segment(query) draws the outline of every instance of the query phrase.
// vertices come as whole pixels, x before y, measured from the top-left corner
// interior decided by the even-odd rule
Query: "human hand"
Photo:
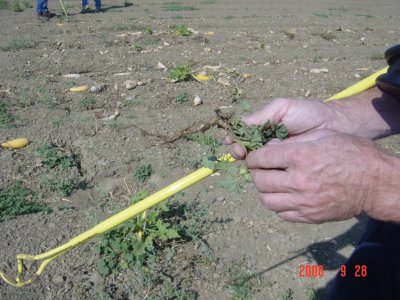
[[[331,117],[332,113],[332,108],[321,102],[314,100],[295,100],[283,98],[279,98],[274,100],[270,103],[258,111],[250,115],[240,118],[249,125],[262,125],[269,120],[275,123],[284,123],[286,126],[291,137],[292,136],[308,132],[315,129],[322,128],[327,124]],[[224,144],[228,145],[233,156],[238,159],[244,159],[246,155],[246,150],[241,146],[235,143],[232,137],[227,137]]]
[[[399,210],[400,206],[397,177],[393,174],[394,165],[400,166],[398,158],[380,149],[370,140],[326,130],[317,130],[309,133],[297,136],[284,141],[274,141],[259,149],[251,152],[247,155],[246,163],[252,174],[254,184],[260,194],[261,202],[269,209],[278,213],[284,220],[309,223],[322,223],[328,221],[348,219],[363,212],[377,219],[388,220],[400,220]]]

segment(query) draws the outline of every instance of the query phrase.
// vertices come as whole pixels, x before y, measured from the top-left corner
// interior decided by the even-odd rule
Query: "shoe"
[[[101,8],[97,8],[96,6],[95,13],[102,13],[102,12]]]
[[[92,12],[91,11],[90,6],[88,5],[84,6],[86,7],[82,7],[82,9],[80,13],[83,14]]]
[[[50,19],[53,15],[50,11],[46,11],[48,12],[42,13],[42,18],[47,21],[51,20]]]

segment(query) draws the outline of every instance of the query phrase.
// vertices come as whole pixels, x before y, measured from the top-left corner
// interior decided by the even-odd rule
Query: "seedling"
[[[145,33],[149,35],[152,35],[154,32],[152,28],[150,27],[152,26],[147,26],[145,29]]]
[[[77,188],[80,182],[80,180],[78,176],[70,176],[64,177],[57,173],[50,173],[50,175],[42,179],[41,182],[49,191],[54,192],[58,192],[60,196],[68,196],[72,194],[73,190]]]
[[[8,1],[6,0],[0,0],[0,9],[8,9]]]
[[[86,109],[87,110],[92,109],[95,104],[96,104],[96,100],[95,97],[91,96],[86,96],[88,97],[84,97],[81,101],[80,99],[80,106]]]
[[[36,197],[33,192],[23,186],[21,182],[18,181],[0,191],[0,222],[14,217],[18,215],[33,213],[44,211],[49,212],[52,210],[44,204],[39,203],[31,200]]]
[[[182,24],[180,25],[175,25],[174,27],[174,31],[176,35],[181,36],[187,36],[191,35],[192,32],[189,30],[187,25]]]
[[[176,82],[184,81],[188,81],[192,79],[192,65],[190,64],[184,64],[178,66],[168,74],[168,77],[171,81]]]
[[[48,167],[50,169],[52,169],[59,166],[62,169],[66,169],[75,166],[77,166],[78,162],[77,161],[77,157],[74,155],[63,155],[62,150],[56,146],[51,144],[47,144],[36,149],[37,152],[40,156],[42,160],[42,163]]]
[[[13,124],[11,124],[15,121],[15,117],[9,112],[8,107],[9,107],[8,105],[4,103],[0,103],[0,128],[8,128],[13,127]]]
[[[153,171],[152,168],[151,164],[145,164],[136,168],[133,175],[138,181],[143,182],[147,181],[150,177]]]
[[[176,96],[176,101],[181,104],[182,104],[188,101],[189,97],[189,96],[188,92],[184,91],[182,92]]]

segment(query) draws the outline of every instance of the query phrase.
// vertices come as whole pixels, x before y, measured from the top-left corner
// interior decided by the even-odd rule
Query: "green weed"
[[[260,290],[261,284],[260,279],[257,277],[252,275],[247,268],[248,263],[246,256],[242,259],[231,262],[228,266],[225,272],[230,279],[230,281],[227,286],[232,292],[232,300],[251,300],[253,295]]]
[[[6,0],[0,0],[0,9],[8,9],[8,1]]]
[[[70,88],[78,85],[77,84],[77,83],[73,81],[67,81],[69,82],[65,82],[65,87]]]
[[[79,176],[60,176],[60,174],[56,173],[52,173],[47,176],[43,178],[42,178],[41,182],[45,188],[52,192],[57,192],[62,196],[69,196],[79,185],[80,181]]]
[[[151,164],[143,164],[145,165],[140,165],[140,166],[136,168],[133,174],[134,178],[136,178],[138,181],[143,182],[147,181],[150,177],[153,171]]]
[[[286,29],[282,31],[284,35],[290,39],[294,39],[295,35],[295,30],[291,29]]]
[[[50,169],[52,169],[59,166],[61,169],[65,169],[79,165],[78,164],[78,160],[76,155],[64,155],[62,150],[56,146],[51,144],[47,144],[36,149],[36,151],[40,156],[44,165],[45,165]]]
[[[168,77],[171,80],[176,81],[174,82],[187,81],[191,79],[192,79],[192,65],[190,64],[184,64],[176,67],[176,68],[169,72]]]
[[[186,91],[184,91],[180,93],[176,96],[176,102],[180,103],[181,104],[182,104],[188,101],[189,99],[189,93]]]
[[[13,122],[15,121],[15,117],[9,112],[9,105],[8,105],[4,103],[0,103],[0,128],[9,128],[13,127]]]
[[[55,128],[59,128],[63,125],[63,121],[59,119],[55,119],[51,121],[50,124]]]
[[[151,280],[151,277],[159,277],[163,275],[158,272],[159,267],[163,273],[167,271],[164,264],[172,260],[174,255],[174,245],[184,242],[195,241],[202,241],[201,236],[209,230],[209,226],[205,219],[208,211],[197,202],[193,201],[185,201],[181,204],[178,200],[179,195],[177,195],[169,202],[169,206],[164,202],[156,206],[142,214],[133,218],[122,225],[106,234],[98,244],[96,249],[100,256],[98,263],[98,269],[100,273],[106,276],[112,274],[116,274],[127,269],[135,270],[135,272],[144,273],[146,280]],[[147,196],[147,191],[142,191],[135,195],[131,203],[137,203]],[[157,265],[158,255],[166,255],[163,265]],[[161,280],[156,280],[153,282],[158,282]]]
[[[241,98],[243,94],[243,89],[236,85],[233,90],[232,93],[232,97],[231,95],[232,102],[236,103],[236,102],[240,101]]]
[[[96,100],[94,96],[88,96],[81,99],[79,103],[81,107],[86,109],[87,110],[92,109],[96,103]]]
[[[44,211],[49,212],[52,210],[49,207],[43,204],[33,201],[35,197],[34,193],[30,190],[24,187],[21,182],[18,181],[5,188],[0,190],[0,221],[12,218],[18,215],[33,213]]]
[[[179,2],[171,2],[169,3],[164,3],[161,5],[162,9],[162,10],[167,11],[191,11],[196,10],[196,8],[192,6],[187,6],[183,5]]]
[[[146,34],[151,35],[154,33],[154,32],[151,26],[147,26],[144,31],[145,31]]]
[[[3,44],[0,45],[0,49],[4,51],[8,51],[25,49],[32,48],[34,47],[36,43],[27,39],[23,37],[18,37],[20,38],[12,38],[7,42]]]
[[[212,153],[215,153],[222,145],[221,141],[220,141],[211,135],[205,133],[199,132],[195,133],[194,133],[187,136],[186,137],[187,140],[196,142],[200,144],[200,145],[207,146]]]
[[[189,30],[187,25],[183,24],[179,25],[175,25],[174,28],[173,26],[175,34],[179,36],[187,36],[191,35],[192,32]]]
[[[330,41],[336,39],[336,38],[335,34],[330,31],[322,31],[324,32],[320,32],[313,35],[316,35],[328,41]]]
[[[137,43],[133,43],[135,44],[132,44],[131,48],[133,48],[136,52],[140,52],[143,51],[143,47],[139,44]]]
[[[138,98],[130,98],[123,100],[123,104],[126,106],[133,107],[142,103],[142,100]]]
[[[12,9],[13,12],[22,12],[23,10],[20,5],[18,0],[13,0],[13,4]]]

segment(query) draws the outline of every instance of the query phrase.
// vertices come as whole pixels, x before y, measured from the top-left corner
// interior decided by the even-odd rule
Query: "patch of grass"
[[[167,11],[191,11],[196,10],[196,8],[192,6],[189,6],[183,5],[179,2],[170,2],[168,3],[164,3],[161,5],[162,9],[162,10]]]
[[[169,72],[168,77],[169,79],[174,81],[177,82],[183,81],[187,81],[192,79],[192,65],[190,64],[183,64],[176,67],[176,68]]]
[[[233,261],[229,264],[225,272],[230,279],[230,280],[227,286],[232,292],[232,300],[251,300],[253,295],[260,290],[261,286],[260,279],[256,276],[252,276],[251,272],[248,269],[248,262],[246,257],[239,260]]]
[[[154,33],[154,32],[151,26],[147,26],[144,31],[146,34],[151,35]]]
[[[13,122],[15,121],[15,117],[9,112],[9,107],[8,105],[4,103],[0,103],[0,128],[9,128],[13,127]]]
[[[94,96],[87,96],[80,100],[80,103],[79,103],[81,107],[86,109],[87,110],[92,109],[95,104],[96,104],[96,100]]]
[[[8,1],[6,0],[0,0],[0,9],[8,9]]]
[[[41,158],[43,164],[45,165],[50,169],[57,168],[55,167],[60,167],[61,169],[65,169],[79,165],[78,164],[78,159],[75,154],[69,155],[64,155],[62,150],[56,146],[51,144],[47,144],[36,149],[36,153],[37,152]]]
[[[321,32],[313,34],[317,36],[318,36],[328,41],[332,41],[332,40],[336,39],[336,38],[335,34],[330,31],[323,31]]]
[[[63,121],[59,119],[55,119],[51,121],[50,124],[55,128],[59,128],[63,125]]]
[[[232,92],[231,101],[235,103],[241,100],[243,93],[243,89],[241,88],[237,85],[236,85],[233,90]]]
[[[49,191],[53,192],[57,192],[62,196],[69,196],[79,185],[80,181],[79,176],[60,176],[60,174],[53,173],[43,178],[42,178],[41,182]]]
[[[139,44],[137,43],[133,43],[135,44],[132,44],[131,48],[133,48],[136,52],[140,52],[143,51],[143,47]]]
[[[12,9],[13,12],[22,12],[23,10],[20,5],[19,1],[17,0],[13,0],[13,4]]]
[[[34,42],[23,37],[18,37],[20,38],[12,38],[7,42],[3,43],[0,45],[0,49],[4,51],[9,51],[25,49],[32,48],[35,46],[35,42]]]
[[[123,100],[124,107],[125,106],[133,107],[140,104],[141,104],[142,100],[138,98],[130,98]]]
[[[176,96],[175,101],[181,104],[182,104],[188,101],[189,99],[189,93],[186,91],[184,91],[180,93]]]
[[[192,32],[189,30],[187,25],[183,24],[179,25],[176,25],[172,28],[174,28],[174,33],[179,36],[187,36],[191,35]]]
[[[143,164],[136,168],[133,174],[133,177],[137,179],[139,182],[143,182],[147,181],[150,177],[153,171],[151,164]]]
[[[67,81],[69,82],[65,82],[65,86],[66,88],[70,88],[78,85],[77,84],[77,83],[73,81]]]
[[[35,197],[34,193],[30,190],[24,187],[20,181],[18,181],[5,188],[0,190],[0,222],[14,217],[18,215],[41,212],[42,211],[49,212],[52,210],[44,204],[33,201]]]
[[[172,19],[176,19],[179,20],[184,19],[184,17],[180,15],[175,15],[177,16],[172,17]]]
[[[370,59],[373,60],[381,60],[385,59],[384,54],[380,53],[375,53],[371,55]]]

